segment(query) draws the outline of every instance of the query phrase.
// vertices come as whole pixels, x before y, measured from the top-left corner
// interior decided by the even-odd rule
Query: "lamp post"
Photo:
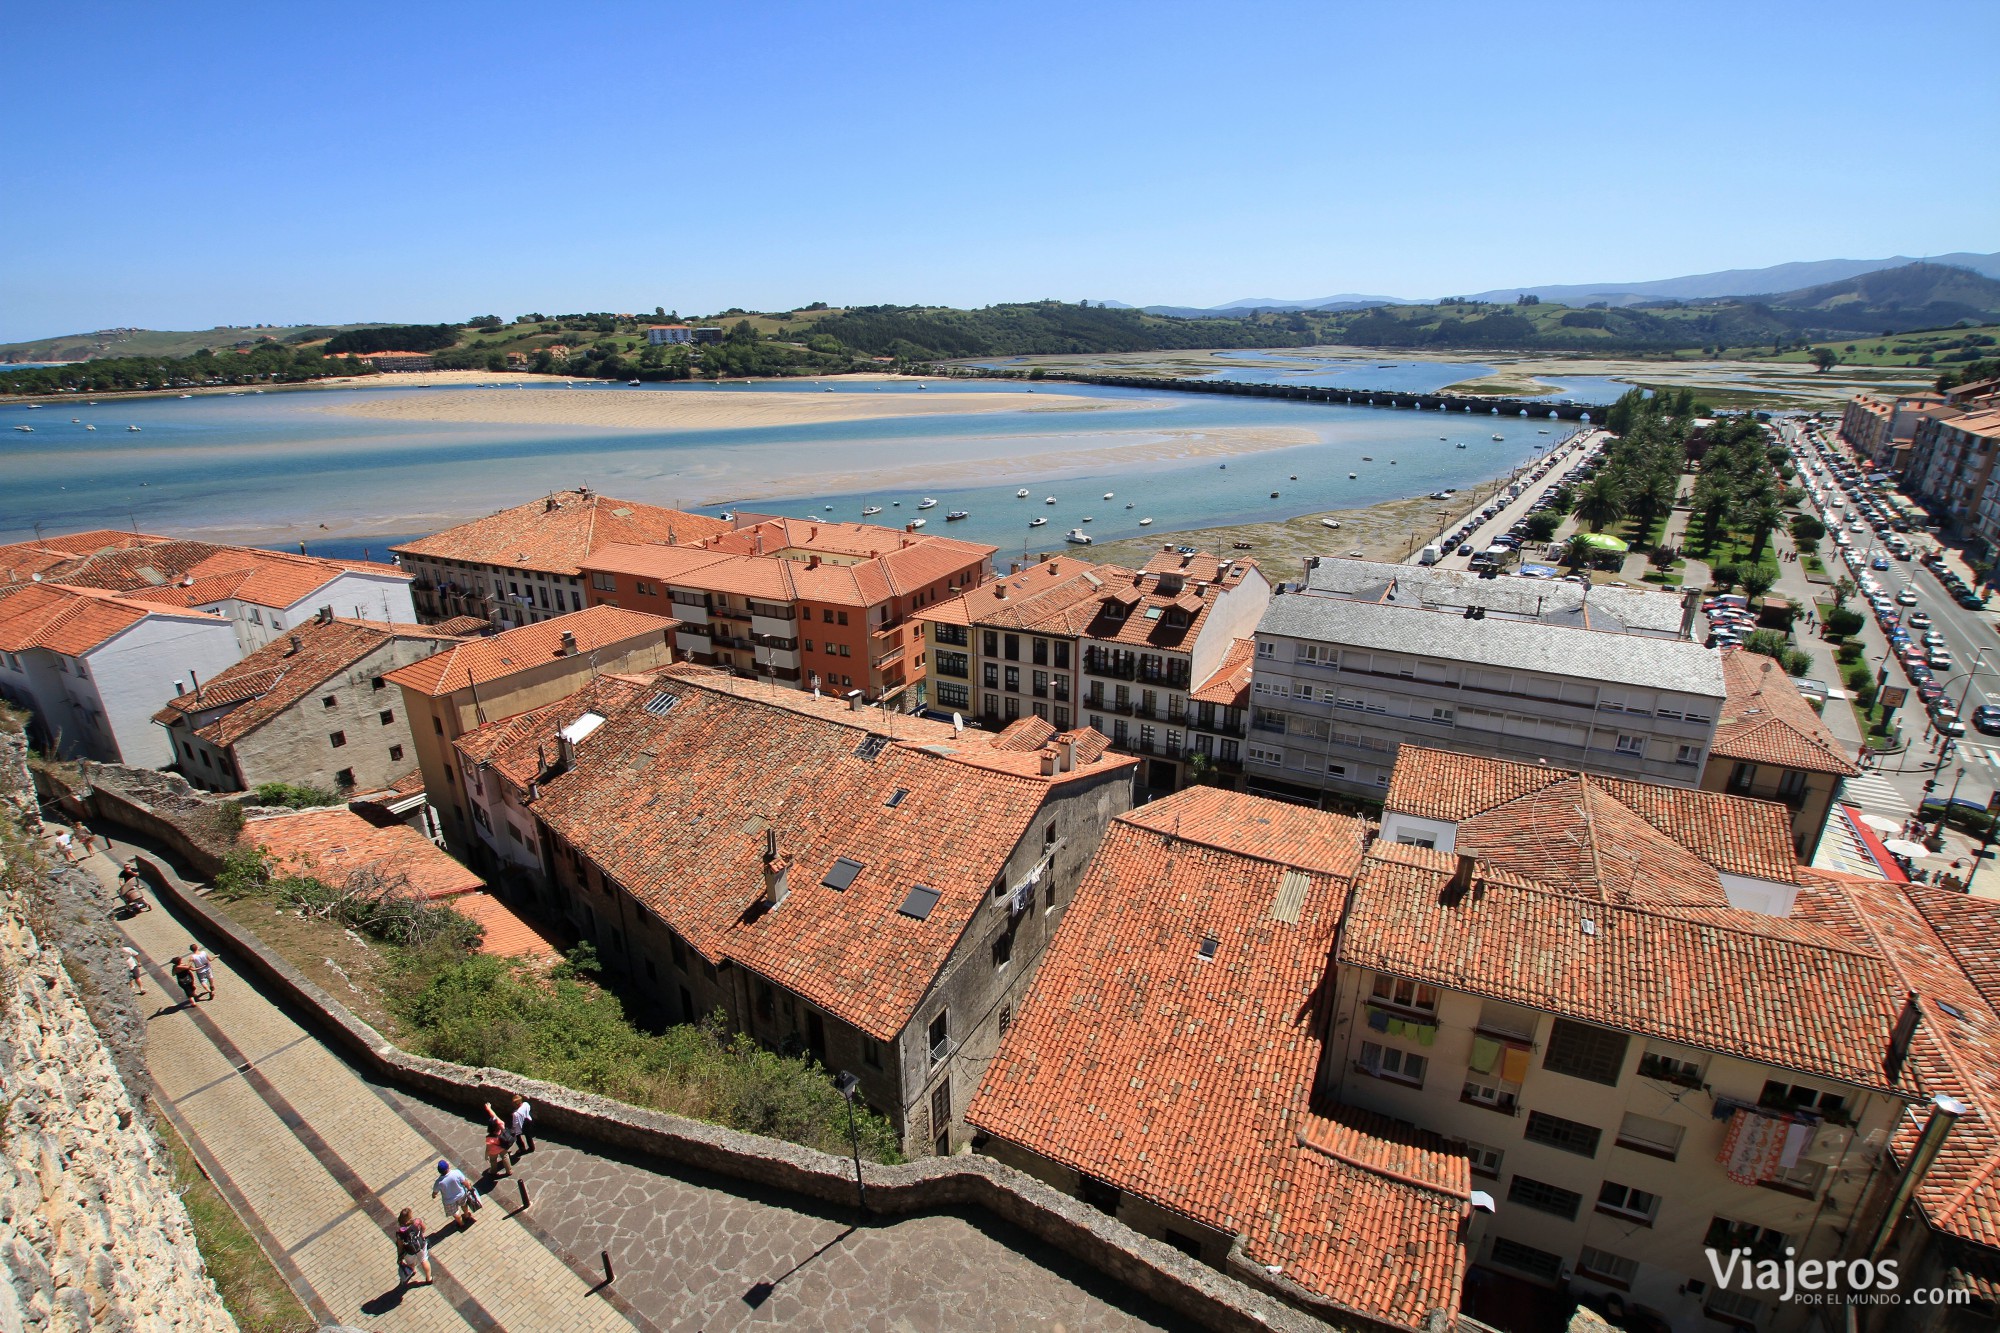
[[[858,1088],[858,1077],[849,1071],[843,1069],[837,1073],[834,1082],[835,1089],[847,1104],[847,1118],[857,1191],[857,1202],[860,1212],[865,1216],[867,1209],[866,1198],[858,1147],[858,1132],[855,1120],[854,1101]]]

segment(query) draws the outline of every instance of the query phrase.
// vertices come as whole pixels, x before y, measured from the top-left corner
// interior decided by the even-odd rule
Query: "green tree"
[[[1815,347],[1811,354],[1811,359],[1820,373],[1824,373],[1838,363],[1839,357],[1831,348],[1823,347]]]
[[[1604,526],[1622,519],[1626,513],[1625,497],[1619,479],[1606,470],[1593,478],[1576,503],[1574,514],[1594,532],[1601,531]]]
[[[1763,597],[1774,586],[1776,579],[1775,573],[1765,566],[1752,566],[1744,570],[1740,576],[1740,581],[1747,596],[1754,601]]]

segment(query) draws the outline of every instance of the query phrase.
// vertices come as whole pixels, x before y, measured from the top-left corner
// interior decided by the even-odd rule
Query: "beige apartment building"
[[[1700,785],[1705,789],[1781,803],[1791,811],[1794,848],[1801,862],[1811,863],[1845,778],[1859,775],[1859,767],[1775,660],[1728,646],[1720,651],[1726,695]]]

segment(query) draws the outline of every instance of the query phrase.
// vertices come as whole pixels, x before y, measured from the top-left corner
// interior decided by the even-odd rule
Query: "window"
[[[1752,1251],[1753,1258],[1760,1259],[1780,1257],[1790,1243],[1788,1235],[1776,1230],[1715,1215],[1706,1231],[1703,1243],[1705,1247],[1725,1252],[1733,1249],[1746,1248]]]
[[[1586,1246],[1582,1249],[1577,1268],[1582,1275],[1628,1290],[1636,1276],[1639,1264],[1635,1261]]]
[[[949,1040],[948,1011],[942,1009],[929,1024],[928,1032],[930,1051],[930,1063],[935,1064],[942,1062],[949,1053]]]
[[[1777,794],[1780,800],[1796,800],[1805,793],[1807,782],[1807,774],[1801,770],[1785,770],[1777,784]]]
[[[1008,666],[1004,671],[1005,689],[1010,692],[1018,692],[1020,688],[1020,672],[1018,667]]]
[[[371,688],[376,691],[380,691],[386,688],[386,682],[382,676],[372,677]]]
[[[1374,980],[1372,994],[1373,1000],[1401,1008],[1436,1013],[1438,992],[1434,986],[1378,974]]]
[[[1048,665],[1049,659],[1049,641],[1043,638],[1038,637],[1031,639],[1031,660],[1035,665],[1044,666]]]
[[[1059,669],[1067,669],[1070,665],[1070,644],[1062,641],[1057,641],[1054,646],[1054,666]]]
[[[994,940],[991,947],[992,962],[995,972],[1005,969],[1010,962],[1013,936],[1011,931],[1003,931]]]
[[[997,689],[999,685],[999,669],[996,663],[989,662],[983,665],[982,673],[984,686],[989,689]]]
[[[637,580],[635,583],[635,593],[644,596],[653,595],[656,591],[653,585],[643,580]]]
[[[1617,1146],[1670,1160],[1675,1159],[1685,1133],[1683,1128],[1668,1122],[1628,1113],[1623,1118],[1616,1139]]]
[[[1728,790],[1739,792],[1749,792],[1753,786],[1756,769],[1754,764],[1747,762],[1738,762],[1733,767],[1727,785]]]
[[[1828,1119],[1844,1119],[1845,1097],[1802,1085],[1790,1085],[1774,1080],[1766,1081],[1758,1105],[1772,1109],[1810,1111]]]
[[[615,576],[609,573],[595,572],[591,574],[591,587],[596,590],[606,592],[616,592],[617,588]]]
[[[1426,1057],[1394,1047],[1387,1047],[1371,1042],[1363,1042],[1360,1049],[1360,1063],[1364,1071],[1374,1076],[1421,1086],[1427,1069]]]
[[[444,729],[442,719],[434,714],[433,719],[434,734],[444,735]]]
[[[939,704],[943,707],[957,709],[969,708],[970,695],[967,686],[939,682],[936,687],[936,693]]]
[[[353,788],[355,784],[355,776],[352,769],[342,769],[335,774],[335,782],[337,787],[344,790]]]
[[[1639,757],[1643,757],[1646,746],[1646,737],[1637,735],[1619,734],[1616,741],[1616,751],[1621,754]]]
[[[1629,1041],[1625,1035],[1558,1018],[1554,1023],[1543,1063],[1545,1069],[1609,1086],[1617,1086]]]
[[[845,856],[837,858],[821,882],[826,887],[840,891],[846,890],[864,868],[863,864]]]
[[[1270,659],[1274,658],[1275,645],[1268,641],[1259,640],[1256,644],[1255,656],[1260,659]]]
[[[1003,637],[1003,656],[1010,661],[1020,661],[1019,644],[1019,636],[1014,634],[1008,634]]]
[[[1458,1144],[1467,1150],[1471,1172],[1497,1179],[1500,1174],[1504,1155],[1499,1149],[1470,1141],[1460,1140]]]
[[[322,697],[322,704],[324,709],[331,709],[337,706],[337,695],[328,695]]]
[[[393,762],[398,762],[402,760],[404,756],[404,748],[401,744],[389,746],[388,757]]]
[[[843,610],[836,613],[836,624],[844,626],[848,624],[848,613]]]
[[[1595,1157],[1602,1133],[1597,1127],[1569,1120],[1536,1110],[1528,1116],[1523,1136],[1529,1141],[1586,1157]]]
[[[1583,1195],[1517,1174],[1510,1184],[1508,1198],[1511,1202],[1573,1221],[1580,1207]]]
[[[1531,1043],[1538,1026],[1538,1017],[1533,1011],[1498,1001],[1489,1000],[1482,1003],[1478,1026],[1480,1031],[1504,1037],[1517,1038]]]
[[[392,725],[396,719],[393,710],[383,710],[378,713],[379,722],[383,725]]]
[[[1489,1256],[1493,1262],[1548,1282],[1556,1282],[1560,1277],[1563,1261],[1560,1256],[1502,1237],[1495,1237]]]
[[[329,734],[329,743],[332,748],[341,748],[345,746],[346,742],[344,731],[337,731]]]
[[[1642,1055],[1638,1067],[1640,1076],[1690,1087],[1700,1087],[1702,1080],[1702,1069],[1697,1061],[1653,1049],[1647,1049]]]
[[[1683,744],[1678,746],[1676,754],[1676,764],[1691,765],[1698,763],[1700,758],[1700,746]]]
[[[1284,763],[1284,755],[1282,751],[1251,744],[1247,748],[1247,757],[1251,762],[1281,767]],[[1122,728],[1124,724],[1121,720],[1117,725]]]
[[[1657,1214],[1659,1203],[1658,1195],[1642,1190],[1607,1180],[1602,1183],[1597,1202],[1597,1209],[1608,1214],[1642,1221],[1650,1225]]]

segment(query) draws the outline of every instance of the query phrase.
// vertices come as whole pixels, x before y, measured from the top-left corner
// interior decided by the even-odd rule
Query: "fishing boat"
[[[1276,491],[1269,492],[1269,498],[1276,499],[1280,497],[1280,492]]]
[[[1368,456],[1364,455],[1361,461],[1366,462],[1370,462],[1374,461],[1373,456]]]
[[[641,387],[641,381],[635,378],[628,381],[628,387]]]
[[[1053,496],[1049,496],[1044,498],[1044,503],[1048,505],[1053,505],[1058,503],[1057,498]]]
[[[1048,521],[1045,517],[1039,517],[1030,521],[1029,526],[1034,528],[1046,525]]]
[[[1024,487],[1017,490],[1016,494],[1018,498],[1026,498],[1030,495],[1030,491]]]
[[[1335,530],[1340,529],[1341,523],[1337,520],[1323,518],[1320,522],[1324,527]]]
[[[1092,538],[1079,528],[1072,528],[1065,536],[1066,541],[1073,544],[1087,545],[1092,543]]]
[[[908,526],[913,530],[922,528],[927,524],[927,519],[920,518],[912,520]]]
[[[1139,526],[1149,526],[1155,521],[1150,517],[1146,517],[1139,520]]]
[[[938,503],[934,498],[926,496],[920,502],[917,507],[920,510],[927,510],[936,507]]]
[[[95,431],[96,427],[92,424],[86,424],[84,428],[87,431]]]
[[[1105,500],[1110,500],[1114,498],[1115,492],[1105,492],[1102,498]]]
[[[882,506],[865,506],[861,512],[863,517],[873,516],[882,513]]]
[[[1090,516],[1086,515],[1080,520],[1084,523],[1090,523],[1094,521],[1094,516]]]
[[[961,510],[954,510],[947,513],[946,517],[947,521],[953,521],[965,519],[969,516],[969,511]]]

